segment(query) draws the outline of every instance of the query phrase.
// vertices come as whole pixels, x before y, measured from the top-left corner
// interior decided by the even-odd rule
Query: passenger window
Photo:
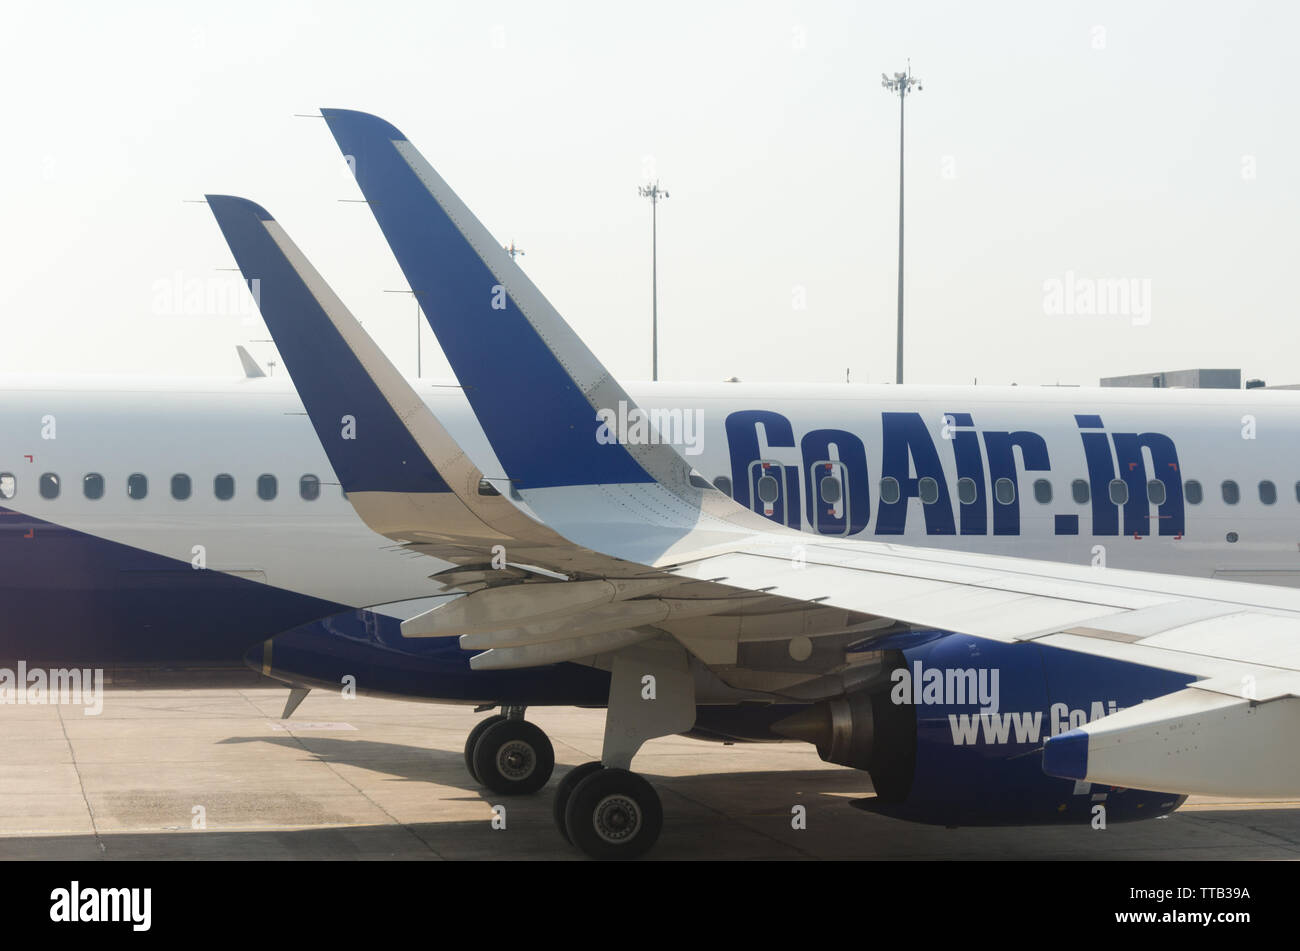
[[[1129,494],[1127,485],[1122,479],[1114,479],[1109,484],[1109,497],[1111,502],[1116,505],[1123,505],[1128,502]]]
[[[1271,505],[1275,503],[1277,498],[1277,493],[1275,485],[1272,481],[1266,480],[1260,482],[1258,488],[1260,501],[1264,504]]]
[[[971,504],[975,502],[977,497],[977,487],[975,481],[969,477],[963,477],[957,481],[957,492],[959,501],[964,504]]]
[[[316,475],[306,474],[300,478],[300,497],[305,500],[313,501],[319,498],[320,494],[320,480]],[[480,493],[482,486],[482,482],[480,482]]]
[[[730,478],[726,476],[719,476],[713,481],[714,486],[722,493],[730,497],[732,496],[732,483]]]
[[[263,474],[258,477],[256,490],[259,498],[265,501],[273,500],[277,496],[278,486],[277,481],[275,476],[270,474]]]
[[[127,489],[128,497],[134,500],[140,500],[146,498],[148,487],[147,478],[144,474],[138,473],[132,473],[127,480]]]
[[[1045,504],[1050,503],[1052,499],[1052,490],[1051,483],[1045,479],[1039,479],[1035,481],[1033,486],[1035,499],[1038,503]]]
[[[102,498],[105,486],[103,475],[96,473],[88,473],[83,478],[83,492],[86,498],[94,500]]]
[[[689,473],[689,481],[691,486],[706,489],[712,487],[710,483],[702,476],[698,473],[693,471]]]
[[[1164,483],[1160,480],[1156,479],[1148,480],[1147,487],[1147,495],[1149,503],[1155,505],[1162,505],[1166,502],[1167,493]]]
[[[491,497],[500,495],[499,491],[492,485],[490,481],[485,478],[481,478],[478,484],[477,491],[478,495],[485,497]],[[305,494],[303,497],[308,498]]]
[[[187,474],[179,473],[173,475],[171,479],[171,494],[174,499],[179,500],[187,500],[192,495],[192,480]]]
[[[214,494],[218,500],[228,500],[233,497],[235,489],[235,482],[231,475],[225,473],[217,475],[214,479]]]
[[[1240,497],[1240,491],[1237,483],[1232,480],[1225,480],[1221,486],[1222,497],[1224,502],[1231,505],[1238,504]]]
[[[757,493],[761,501],[766,505],[773,505],[779,496],[779,485],[776,479],[769,475],[764,475],[758,480],[757,487]]]
[[[13,473],[0,473],[0,499],[8,500],[14,498],[16,490],[16,481]],[[1300,493],[1300,487],[1297,492]]]
[[[995,497],[998,502],[1005,505],[1012,504],[1015,500],[1016,495],[1015,484],[1011,479],[1005,478],[999,478],[995,483]]]
[[[841,499],[843,494],[840,480],[834,476],[828,476],[821,479],[819,486],[821,498],[823,502],[829,505],[836,505]]]
[[[937,481],[931,477],[923,477],[918,484],[918,490],[919,496],[923,504],[933,504],[937,502],[939,495]]]
[[[58,497],[60,490],[60,482],[57,474],[47,472],[41,475],[38,482],[39,495],[43,498],[52,500]]]
[[[1201,503],[1203,499],[1203,492],[1201,484],[1195,480],[1189,480],[1184,485],[1184,494],[1186,501],[1190,504],[1196,505]]]
[[[900,487],[898,481],[893,477],[884,477],[880,483],[880,496],[881,502],[888,504],[898,503],[900,496]]]
[[[1072,496],[1074,501],[1079,504],[1087,504],[1090,499],[1090,488],[1087,481],[1081,479],[1077,479],[1072,482],[1071,486]]]

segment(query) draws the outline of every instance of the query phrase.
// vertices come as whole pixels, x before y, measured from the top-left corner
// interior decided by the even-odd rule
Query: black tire
[[[641,856],[654,845],[662,829],[663,820],[662,805],[653,787],[637,774],[618,768],[605,768],[591,773],[580,781],[570,795],[565,814],[565,824],[569,840],[590,857],[604,859],[629,859]]]
[[[535,792],[548,782],[554,767],[554,754],[552,746],[544,731],[528,721],[507,719],[489,726],[477,740],[473,755],[474,772],[480,784],[497,793],[505,795],[520,795]]]
[[[568,802],[574,790],[580,782],[592,773],[604,768],[600,761],[592,761],[580,765],[570,770],[559,783],[554,794],[553,807],[553,817],[557,827],[567,843],[571,842],[566,826],[566,811]]]
[[[480,782],[475,770],[473,758],[474,750],[478,740],[487,729],[493,725],[506,719],[503,715],[497,714],[480,721],[470,732],[467,737],[464,750],[465,764],[467,771],[476,784]]]

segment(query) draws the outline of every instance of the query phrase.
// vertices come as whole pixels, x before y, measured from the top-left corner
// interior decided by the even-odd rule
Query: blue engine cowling
[[[1186,675],[1030,644],[1010,645],[949,633],[920,645],[892,652],[889,682],[862,697],[844,699],[850,706],[840,713],[859,728],[870,724],[870,738],[854,744],[841,735],[840,749],[871,773],[877,796],[855,804],[874,812],[911,821],[947,825],[1017,825],[1091,822],[1101,813],[1107,823],[1149,818],[1173,812],[1187,797],[1172,794],[1088,784],[1048,776],[1042,769],[1042,747],[1047,738],[1123,708],[1181,689],[1191,680]],[[824,758],[832,752],[819,746]]]

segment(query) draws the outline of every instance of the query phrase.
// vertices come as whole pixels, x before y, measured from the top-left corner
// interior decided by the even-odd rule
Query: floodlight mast
[[[903,324],[904,304],[903,278],[904,274],[904,107],[906,96],[912,91],[923,91],[922,82],[911,74],[909,59],[907,71],[894,73],[892,79],[882,72],[882,87],[899,96],[900,104],[899,242],[898,259],[897,324],[896,383],[901,384],[904,379],[903,359],[904,349],[904,328]]]
[[[657,205],[659,200],[670,197],[668,191],[662,188],[657,179],[650,184],[638,187],[638,195],[649,198],[652,206],[652,381],[657,381],[658,365],[657,352]]]

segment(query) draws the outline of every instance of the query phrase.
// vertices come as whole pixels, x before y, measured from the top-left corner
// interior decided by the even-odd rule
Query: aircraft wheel
[[[605,768],[591,773],[580,781],[570,795],[565,814],[565,824],[569,840],[590,857],[606,859],[637,858],[651,848],[661,832],[663,819],[661,802],[653,787],[637,774],[619,768]]]
[[[575,767],[567,773],[557,786],[553,803],[553,817],[558,828],[565,841],[571,843],[565,821],[565,816],[568,802],[574,790],[580,782],[589,775],[602,769],[604,765],[599,761],[591,761]]]
[[[480,783],[474,764],[474,750],[478,740],[489,727],[506,719],[506,717],[498,714],[486,718],[478,723],[470,732],[467,737],[464,750],[465,763],[467,771],[476,783]]]
[[[507,795],[517,795],[535,792],[547,783],[554,768],[554,754],[552,745],[544,732],[539,727],[525,720],[505,719],[488,727],[476,741],[473,756],[474,772],[480,783],[495,792]]]

